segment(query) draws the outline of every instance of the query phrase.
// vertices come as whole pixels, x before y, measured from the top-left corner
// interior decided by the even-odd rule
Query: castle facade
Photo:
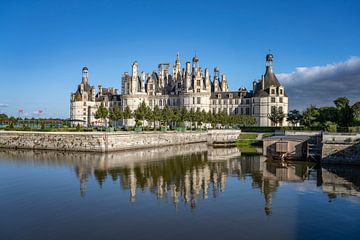
[[[170,63],[162,63],[158,65],[158,70],[151,73],[139,72],[139,65],[136,61],[132,64],[131,75],[127,71],[122,75],[121,84],[121,93],[119,94],[117,89],[112,87],[106,88],[99,85],[97,89],[89,84],[88,71],[87,67],[82,68],[82,80],[75,93],[71,93],[70,106],[70,119],[84,126],[98,125],[101,120],[95,119],[95,113],[102,102],[109,109],[117,105],[122,111],[128,106],[131,111],[135,111],[143,100],[151,109],[157,105],[161,109],[165,106],[180,108],[184,107],[188,110],[210,111],[214,113],[225,112],[228,114],[247,115],[252,116],[256,118],[257,126],[273,126],[273,123],[269,120],[268,115],[276,109],[282,111],[286,116],[288,112],[288,98],[285,92],[283,85],[281,85],[273,71],[273,54],[266,54],[266,70],[259,80],[253,82],[253,89],[249,91],[245,88],[241,87],[236,91],[229,91],[227,78],[225,74],[221,74],[218,67],[214,68],[213,76],[210,75],[208,68],[202,69],[199,65],[199,59],[197,56],[193,57],[192,62],[186,62],[185,67],[181,68],[180,58],[178,54],[170,73]],[[287,126],[286,117],[279,126]]]

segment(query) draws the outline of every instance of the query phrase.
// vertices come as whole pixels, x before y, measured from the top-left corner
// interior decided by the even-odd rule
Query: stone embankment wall
[[[322,141],[322,155],[321,162],[331,164],[353,164],[360,165],[360,134],[353,134],[345,133],[347,134],[324,133]]]
[[[176,132],[165,132],[167,133],[151,132],[138,133],[132,132],[103,133],[97,132],[30,132],[8,131],[0,131],[0,148],[23,149],[36,149],[53,150],[76,151],[99,152],[105,152],[125,150],[145,148],[163,146],[187,144],[204,142],[211,145],[215,143],[230,143],[235,141],[238,137],[241,131],[239,130],[211,130],[207,132],[186,132],[182,133]]]

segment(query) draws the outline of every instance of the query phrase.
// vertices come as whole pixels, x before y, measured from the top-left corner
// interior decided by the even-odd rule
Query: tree
[[[154,128],[155,131],[156,127],[156,122],[158,122],[162,120],[162,112],[160,108],[159,108],[157,104],[154,108],[153,112]]]
[[[8,119],[8,116],[7,115],[2,113],[1,115],[0,113],[0,120],[4,119]]]
[[[126,106],[125,110],[124,111],[124,119],[131,119],[132,117],[132,112],[129,107],[130,106]]]
[[[282,111],[275,107],[274,107],[271,112],[272,113],[268,114],[268,117],[271,121],[276,126],[280,123],[282,122],[285,117],[285,115]]]
[[[353,119],[355,123],[360,125],[360,101],[359,101],[355,103],[354,103],[352,107],[351,108],[353,115]]]
[[[116,104],[110,111],[109,114],[109,119],[116,122],[116,127],[118,126],[118,122],[121,118],[122,120],[123,115],[122,111],[120,109]]]
[[[162,122],[167,126],[169,126],[169,124],[172,118],[173,113],[171,108],[167,105],[162,109],[161,118]]]
[[[294,110],[289,111],[287,119],[288,123],[289,122],[294,126],[295,126],[300,123],[301,119],[302,119],[302,115],[301,114],[298,110],[294,109]]]
[[[132,112],[129,107],[130,106],[126,106],[126,109],[125,107],[123,115],[124,119],[126,119],[127,120],[132,118]]]
[[[144,101],[143,101],[134,112],[135,119],[137,122],[141,120],[142,122],[142,126],[145,119],[145,117],[147,114],[147,107]]]
[[[312,105],[306,109],[303,113],[303,117],[302,120],[304,125],[310,127],[314,127],[319,125],[318,121],[317,120],[319,116],[319,110],[315,107],[317,106]]]
[[[108,116],[109,112],[107,108],[104,107],[104,104],[103,101],[97,110],[95,114],[95,118],[98,119],[103,119],[105,124],[105,127],[107,127],[107,120],[106,120]]]
[[[338,124],[343,127],[348,127],[352,124],[353,120],[353,116],[351,107],[349,105],[349,99],[345,97],[340,97],[333,101],[336,107],[338,110]]]

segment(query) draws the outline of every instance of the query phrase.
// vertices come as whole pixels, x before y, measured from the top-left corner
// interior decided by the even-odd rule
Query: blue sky
[[[359,87],[360,77],[360,1],[228,1],[188,1],[184,0],[162,1],[158,0],[148,1],[133,0],[115,1],[13,1],[1,0],[0,5],[0,81],[1,85],[0,100],[0,111],[10,114],[16,114],[17,109],[23,108],[27,114],[43,108],[47,117],[69,117],[69,96],[81,80],[81,68],[86,65],[89,69],[90,83],[96,85],[113,86],[120,89],[121,74],[125,71],[130,71],[131,64],[134,60],[138,60],[140,70],[151,71],[161,62],[174,62],[176,53],[180,52],[182,63],[190,59],[196,51],[200,59],[200,65],[211,69],[216,65],[228,76],[230,88],[235,89],[245,85],[250,90],[252,81],[259,78],[264,71],[266,53],[270,48],[275,56],[275,70],[289,86],[289,95],[290,107],[302,108],[311,103],[323,105],[340,95],[346,95],[351,90],[350,97],[353,101],[360,100],[360,92],[354,92],[355,87]],[[306,72],[329,67],[330,78],[319,80],[324,74],[313,77],[313,81],[302,84],[302,78],[309,75],[298,75],[300,66]],[[345,84],[349,88],[342,88],[340,92],[335,89],[343,79],[349,79]],[[323,97],[319,98],[316,92],[310,92],[318,86],[317,92],[328,93]],[[337,71],[337,66],[350,65],[350,69]],[[301,101],[304,92],[313,98]],[[323,90],[319,89],[319,84],[310,84],[322,80]],[[325,88],[330,84],[335,84],[331,91]]]

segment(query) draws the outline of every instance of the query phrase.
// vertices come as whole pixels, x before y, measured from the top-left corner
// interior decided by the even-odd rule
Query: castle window
[[[245,114],[244,113],[243,108],[241,108],[241,115]]]
[[[229,98],[233,98],[233,94],[230,93],[229,96]]]
[[[85,103],[84,101],[83,106],[86,106],[86,102]]]
[[[283,103],[283,98],[281,96],[279,99],[280,104],[281,103]]]
[[[235,99],[235,104],[238,105],[239,103],[239,99]]]
[[[271,103],[275,103],[275,97],[271,97]]]
[[[216,103],[216,100],[213,100],[213,105],[217,104]]]
[[[248,106],[246,109],[246,115],[250,115],[250,110]]]
[[[177,105],[176,104],[175,99],[173,99],[173,106]]]
[[[221,97],[221,94],[218,94],[218,99],[222,98]]]
[[[197,97],[197,104],[201,104],[201,97]]]
[[[150,84],[149,87],[150,90],[153,90],[153,84]]]
[[[249,104],[250,103],[249,99],[246,99],[246,104]]]
[[[281,106],[278,108],[279,112],[283,112],[283,107]]]
[[[283,90],[281,88],[280,90],[280,95],[284,94],[283,93]]]
[[[162,100],[160,98],[159,102],[159,106],[162,106]]]
[[[197,89],[198,94],[200,91],[200,89]]]
[[[195,104],[195,97],[193,97],[193,104]]]
[[[256,113],[255,112],[255,108],[253,106],[252,110],[252,114]]]
[[[197,86],[200,86],[200,80],[197,80]]]
[[[178,88],[181,88],[181,83],[178,83]]]
[[[180,99],[177,99],[177,106],[180,106]]]
[[[213,115],[214,114],[216,113],[216,109],[214,107],[212,110]]]
[[[275,89],[271,89],[271,94],[275,94]]]
[[[200,112],[200,107],[197,107],[197,112]]]

